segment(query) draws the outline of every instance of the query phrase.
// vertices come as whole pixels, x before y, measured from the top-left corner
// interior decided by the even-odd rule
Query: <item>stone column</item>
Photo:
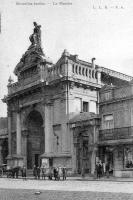
[[[93,150],[91,156],[91,174],[94,174],[95,170],[96,158],[97,151],[97,147],[93,147]]]
[[[51,128],[50,125],[51,127],[50,118],[50,107],[47,103],[45,106],[45,153],[49,153],[50,151],[50,134]]]
[[[8,111],[8,157],[11,157],[11,111]]]
[[[95,169],[96,159],[98,148],[97,146],[98,132],[96,125],[94,125],[93,128],[93,148],[92,146],[93,150],[92,148],[91,161],[91,174],[94,174]]]
[[[2,141],[0,141],[0,165],[4,164],[3,163],[3,159],[2,150]]]
[[[22,152],[21,152],[24,156],[24,161],[23,159],[24,163],[24,164],[27,168],[27,144],[28,130],[25,128],[23,128],[22,133],[23,139]]]
[[[20,114],[21,113],[17,112],[17,124],[16,129],[17,127],[16,134],[17,148],[17,155],[21,155],[21,127]]]

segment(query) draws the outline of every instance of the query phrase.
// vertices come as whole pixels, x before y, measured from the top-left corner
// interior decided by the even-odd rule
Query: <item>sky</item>
[[[10,74],[16,82],[16,77],[12,72],[22,56],[30,45],[29,37],[33,31],[33,22],[35,21],[41,25],[42,35],[42,45],[45,54],[52,59],[55,64],[60,57],[64,49],[66,49],[72,54],[77,54],[80,59],[91,62],[92,57],[96,57],[96,64],[133,76],[133,0],[56,0],[0,0],[1,25],[0,42],[0,99],[7,95],[7,85]],[[0,100],[0,117],[5,117],[7,114],[7,110],[6,105]]]

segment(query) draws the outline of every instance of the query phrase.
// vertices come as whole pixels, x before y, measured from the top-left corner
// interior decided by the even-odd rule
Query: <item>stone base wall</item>
[[[13,157],[11,158],[7,158],[7,165],[11,167],[15,167],[18,166],[23,167],[24,163],[24,161],[23,157]]]
[[[133,169],[131,170],[114,170],[113,175],[116,177],[129,178],[133,177]]]

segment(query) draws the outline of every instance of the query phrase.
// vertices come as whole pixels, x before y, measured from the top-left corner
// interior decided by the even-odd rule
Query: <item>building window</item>
[[[77,112],[81,112],[81,98],[76,97],[74,100],[74,112],[79,113]]]
[[[124,148],[124,167],[127,168],[133,168],[133,147],[129,146],[129,147]]]
[[[89,112],[92,112],[96,114],[97,112],[96,101],[90,101]]]
[[[106,129],[110,129],[114,128],[114,125],[113,120],[114,122],[113,118],[113,114],[108,114],[110,115],[104,115],[103,118],[103,128]]]
[[[83,112],[88,112],[89,110],[89,103],[84,101],[83,102]]]
[[[105,93],[104,94],[104,98],[105,100],[109,100],[111,97],[111,92],[107,92]]]

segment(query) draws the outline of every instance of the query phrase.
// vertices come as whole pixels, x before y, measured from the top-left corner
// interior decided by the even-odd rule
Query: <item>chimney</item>
[[[91,60],[92,62],[92,66],[95,70],[95,62],[96,58],[92,58]]]

